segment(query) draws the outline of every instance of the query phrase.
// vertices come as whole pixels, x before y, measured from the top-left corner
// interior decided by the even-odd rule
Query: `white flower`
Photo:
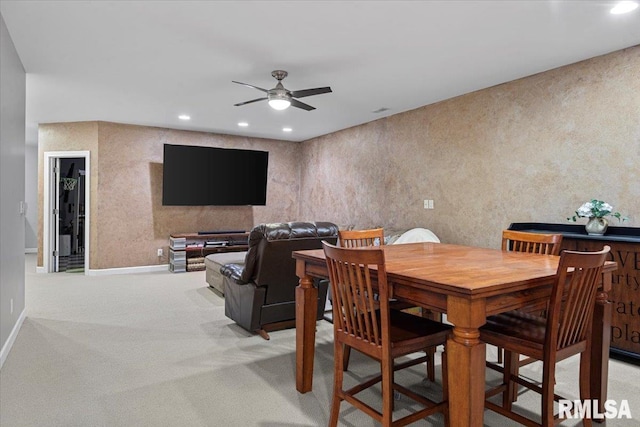
[[[592,212],[593,204],[590,202],[585,202],[577,211],[578,216],[583,217],[592,217],[594,216]]]
[[[616,218],[621,221],[624,221],[628,218],[622,218],[622,215],[618,212],[613,212],[613,208],[610,204],[600,200],[593,199],[593,200],[586,202],[575,211],[576,215],[567,219],[575,222],[578,217],[591,218],[603,218],[610,215]]]

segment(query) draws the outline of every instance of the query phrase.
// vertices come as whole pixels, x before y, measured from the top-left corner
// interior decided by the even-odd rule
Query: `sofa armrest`
[[[242,281],[241,277],[244,269],[243,265],[236,264],[230,263],[232,264],[227,264],[220,267],[220,272],[223,276],[227,277],[232,280],[239,285],[245,284],[248,282]]]

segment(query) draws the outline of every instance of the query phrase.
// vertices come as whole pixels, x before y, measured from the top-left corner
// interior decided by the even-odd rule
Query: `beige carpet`
[[[273,332],[270,342],[249,334],[224,316],[224,301],[206,286],[203,272],[175,274],[161,273],[90,277],[79,274],[35,274],[35,255],[28,254],[26,266],[27,317],[0,374],[0,426],[285,426],[327,426],[332,380],[332,324],[319,321],[313,393],[300,394],[295,391],[295,330]],[[635,420],[609,420],[606,426],[640,426],[640,367],[612,360],[609,386],[611,399],[628,399]],[[558,389],[572,397],[576,397],[577,359],[562,362],[558,371]],[[441,390],[440,384],[426,384],[422,381],[423,367],[402,372],[400,381],[423,393],[438,396]],[[341,426],[375,426],[367,416],[342,403]],[[351,363],[351,378],[360,378],[376,370],[375,364],[355,353]],[[514,424],[486,411],[485,426],[509,426]],[[536,396],[528,392],[518,400],[526,408],[537,413]],[[442,418],[435,417],[415,424],[424,426],[442,425]],[[405,399],[396,404],[399,415],[404,413],[410,403]],[[527,375],[538,376],[539,366],[525,367]],[[376,401],[373,391],[368,397]]]

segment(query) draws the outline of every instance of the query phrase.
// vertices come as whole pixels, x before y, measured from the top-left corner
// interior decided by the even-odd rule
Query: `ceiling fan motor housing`
[[[290,100],[291,96],[290,91],[284,88],[282,84],[279,81],[275,88],[269,90],[268,92],[268,96],[269,100],[275,99],[279,99]]]
[[[281,82],[281,80],[288,76],[288,72],[283,70],[274,70],[271,75],[279,81],[276,86],[268,91],[268,100],[280,99],[290,101],[291,99],[291,95],[289,90],[285,89]]]
[[[279,81],[279,82],[288,76],[288,72],[283,70],[276,70],[272,71],[271,75]]]

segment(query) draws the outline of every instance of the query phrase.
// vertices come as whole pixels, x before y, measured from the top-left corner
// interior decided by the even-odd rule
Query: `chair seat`
[[[510,347],[517,347],[521,346],[528,351],[522,351],[521,353],[531,357],[542,358],[542,353],[545,340],[546,319],[532,314],[517,310],[512,311],[493,316],[488,317],[485,325],[480,328],[481,340],[492,343],[498,341],[507,340],[511,343]]]
[[[390,300],[389,305],[390,303],[390,309],[392,310],[396,310],[400,311],[402,310],[411,309],[415,307],[415,304],[412,304],[407,302],[395,300]]]
[[[452,330],[451,326],[428,319],[406,313],[400,311],[392,310],[390,313],[390,321],[391,325],[390,330],[391,345],[393,350],[395,343],[402,342],[404,349],[411,343],[415,343],[417,349],[435,344],[429,344],[435,342],[437,345],[445,342],[449,332]]]
[[[391,347],[392,352],[396,357],[418,351],[426,347],[430,347],[445,344],[452,327],[448,325],[426,318],[395,310],[390,310],[390,326],[389,330]],[[347,338],[347,341],[357,342],[359,339],[352,335],[351,339]],[[380,316],[378,313],[378,326],[380,329]],[[379,313],[379,308],[375,311]],[[397,346],[401,343],[401,347]]]

